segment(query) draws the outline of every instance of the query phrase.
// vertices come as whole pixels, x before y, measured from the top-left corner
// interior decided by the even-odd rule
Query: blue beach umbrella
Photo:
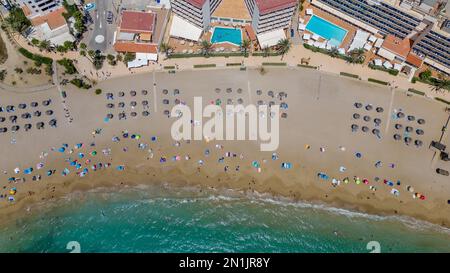
[[[116,167],[116,170],[121,171],[125,170],[124,169],[124,166],[120,165]]]
[[[57,150],[62,153],[65,152],[65,148],[63,147],[61,147]]]
[[[33,172],[33,168],[28,168],[24,170],[25,175],[26,174],[29,174]]]

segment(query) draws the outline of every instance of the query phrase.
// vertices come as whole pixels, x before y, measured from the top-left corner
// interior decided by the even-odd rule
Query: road
[[[291,28],[294,29],[294,37],[291,37],[292,42],[294,45],[298,45],[301,44],[301,40],[299,30],[298,32],[299,18],[300,11],[299,9],[299,5],[297,5],[294,16],[293,16],[291,24]],[[289,37],[291,35],[289,29],[288,33]]]
[[[93,17],[94,23],[94,29],[92,32],[91,37],[89,43],[89,47],[94,50],[99,50],[102,52],[106,52],[108,42],[107,37],[107,27],[106,14],[109,7],[109,1],[105,0],[95,0],[96,6]]]

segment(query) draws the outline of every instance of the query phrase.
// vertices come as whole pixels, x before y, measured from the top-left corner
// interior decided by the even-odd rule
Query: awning
[[[369,39],[370,34],[367,32],[359,30],[357,30],[356,34],[349,48],[349,51],[353,51],[351,50],[356,49],[364,48],[365,43],[366,44],[368,37]]]
[[[181,38],[194,41],[198,41],[200,38],[203,31],[202,29],[176,15],[173,16],[172,24],[170,30],[170,36]]]
[[[154,53],[136,53],[136,59],[127,63],[128,68],[136,68],[144,66],[147,66],[149,61],[157,61],[158,57],[158,55]]]
[[[378,66],[382,66],[382,60],[380,59],[375,59],[374,62],[375,65]]]
[[[393,61],[395,59],[396,55],[388,51],[383,48],[379,48],[378,52],[377,53],[378,55],[387,59],[391,61]]]
[[[117,40],[133,41],[135,36],[135,34],[134,33],[120,32],[119,33],[117,36]]]
[[[383,64],[384,67],[388,69],[390,69],[394,66],[388,61],[385,61]]]
[[[271,47],[277,45],[277,43],[281,40],[286,39],[286,37],[285,33],[283,29],[278,29],[276,30],[264,33],[257,35],[258,41],[260,45],[262,48],[267,47]]]

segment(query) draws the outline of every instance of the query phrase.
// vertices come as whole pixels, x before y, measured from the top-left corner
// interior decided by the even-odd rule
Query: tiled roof
[[[125,52],[144,53],[157,53],[157,46],[154,44],[137,43],[131,42],[116,42],[114,45],[114,49],[118,52]]]
[[[298,2],[298,0],[256,0],[256,4],[258,7],[260,14],[264,14],[280,10],[288,7],[295,6]]]
[[[135,11],[124,11],[122,14],[122,18],[120,26],[120,30],[124,32],[140,33],[147,32],[153,32],[155,24],[156,19],[156,15],[155,13]]]
[[[38,16],[31,19],[31,23],[35,26],[38,26],[42,24],[47,23],[50,28],[52,30],[60,27],[66,24],[67,24],[62,14],[66,11],[64,7],[61,7],[57,9],[42,16]]]
[[[392,35],[387,35],[382,45],[383,48],[395,54],[404,58],[406,58],[411,50],[411,40],[409,39],[401,39]]]
[[[207,1],[205,0],[187,0],[185,1],[193,5],[198,8],[202,8],[204,4]]]
[[[416,67],[420,67],[422,65],[423,61],[423,60],[413,53],[409,53],[406,59],[406,62]]]

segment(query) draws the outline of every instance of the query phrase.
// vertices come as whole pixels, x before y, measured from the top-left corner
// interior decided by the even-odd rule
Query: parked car
[[[65,91],[61,91],[61,94],[63,98],[67,98],[67,95]]]
[[[440,159],[444,161],[450,161],[450,159],[448,153],[444,152],[441,152],[440,155]]]
[[[437,168],[436,171],[436,173],[446,176],[449,176],[449,172],[446,170],[439,168]]]
[[[294,36],[295,32],[294,34],[294,29],[291,28],[290,31],[291,37],[295,37]]]

